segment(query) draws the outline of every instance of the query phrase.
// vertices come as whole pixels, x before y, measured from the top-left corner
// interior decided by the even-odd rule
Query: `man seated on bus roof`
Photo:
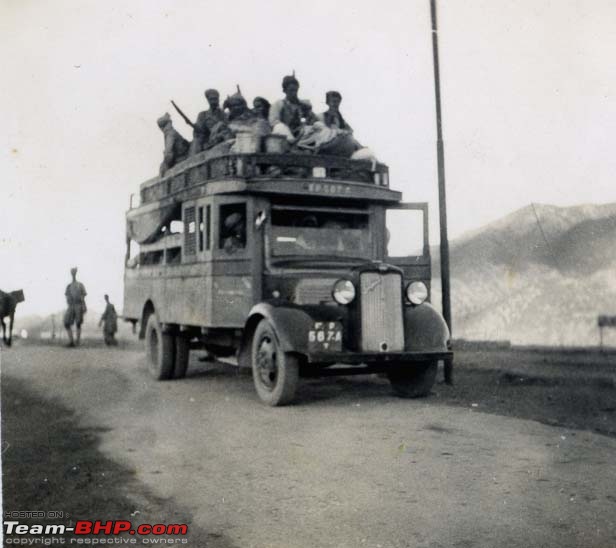
[[[269,114],[269,121],[274,134],[286,135],[288,141],[292,142],[300,136],[303,126],[303,122],[310,125],[316,121],[316,117],[309,106],[309,103],[300,100],[298,96],[299,83],[295,76],[284,76],[282,83],[282,88],[286,98],[277,101],[271,106]]]
[[[252,112],[257,118],[261,118],[267,121],[269,118],[269,114],[271,107],[270,101],[262,97],[258,96],[253,99],[253,107]]]
[[[158,119],[157,123],[164,135],[164,158],[159,171],[161,177],[171,168],[181,161],[187,158],[191,144],[179,134],[174,128],[169,114],[166,113]]]
[[[317,115],[318,120],[324,124],[328,128],[337,132],[336,138],[330,141],[319,148],[319,152],[324,154],[347,157],[351,157],[358,150],[363,147],[353,136],[353,130],[341,114],[339,108],[342,98],[341,94],[337,91],[328,91],[326,94],[326,103],[330,109]]]
[[[223,110],[220,106],[219,92],[215,89],[207,89],[204,93],[210,108],[208,110],[200,112],[194,125],[193,140],[191,148],[191,154],[195,154],[207,148],[210,135],[214,127],[220,122],[226,122],[226,116]]]
[[[317,119],[322,122],[328,127],[346,131],[353,134],[353,129],[346,121],[340,112],[339,108],[342,98],[340,92],[334,90],[326,92],[326,103],[329,107],[328,110],[317,115]]]
[[[225,100],[223,108],[229,111],[227,123],[222,122],[214,126],[210,139],[210,145],[216,144],[233,138],[239,133],[250,133],[258,137],[266,135],[270,133],[270,128],[267,120],[262,117],[257,116],[253,111],[249,109],[246,101],[239,91]],[[230,149],[233,153],[234,148]]]

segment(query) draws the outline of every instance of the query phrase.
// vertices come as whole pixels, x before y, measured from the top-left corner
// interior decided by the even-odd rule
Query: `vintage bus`
[[[292,402],[300,377],[378,373],[388,376],[395,393],[403,397],[427,396],[434,384],[439,360],[451,359],[449,332],[441,314],[430,304],[431,267],[426,203],[401,204],[401,193],[390,189],[388,167],[379,163],[319,155],[251,153],[215,155],[206,151],[186,160],[161,176],[140,185],[140,203],[127,213],[124,318],[139,325],[139,336],[144,340],[149,371],[160,381],[185,377],[190,349],[201,348],[218,357],[236,357],[239,367],[251,367],[257,396],[268,405],[283,405]]]

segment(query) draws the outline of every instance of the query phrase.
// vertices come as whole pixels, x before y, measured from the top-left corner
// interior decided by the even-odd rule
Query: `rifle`
[[[183,112],[173,100],[171,100],[172,105],[173,105],[176,110],[186,123],[194,129],[195,129],[195,125]]]

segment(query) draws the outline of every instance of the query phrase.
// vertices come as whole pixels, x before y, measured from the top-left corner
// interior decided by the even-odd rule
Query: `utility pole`
[[[442,300],[442,306],[443,316],[451,334],[452,328],[450,290],[449,251],[447,228],[445,179],[444,148],[442,130],[442,120],[440,94],[440,84],[438,42],[438,33],[436,0],[430,0],[432,31],[433,59],[435,91],[437,137],[438,188],[439,196],[440,253]],[[445,381],[448,385],[453,383],[453,360],[445,360]]]

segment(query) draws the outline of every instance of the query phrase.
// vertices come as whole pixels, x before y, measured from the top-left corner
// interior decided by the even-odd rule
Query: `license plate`
[[[308,333],[308,348],[310,352],[327,351],[341,351],[342,347],[342,324],[339,322],[315,322],[313,328]]]

